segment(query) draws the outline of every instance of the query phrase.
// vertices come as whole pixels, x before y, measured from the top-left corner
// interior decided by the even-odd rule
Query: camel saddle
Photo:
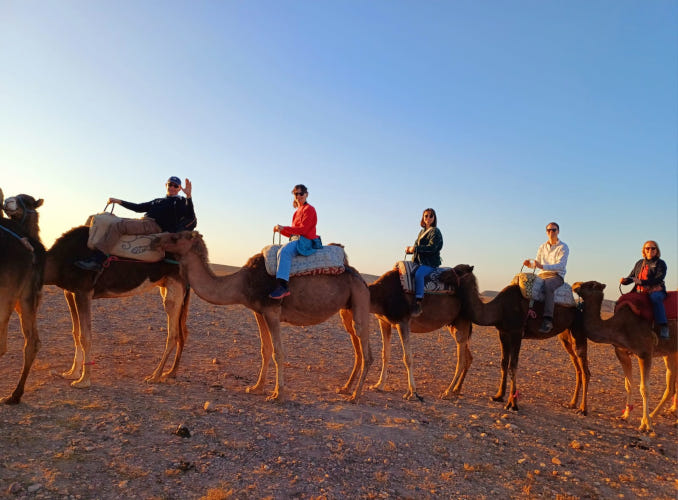
[[[163,259],[165,255],[162,249],[152,250],[150,245],[156,235],[122,235],[118,242],[110,253],[119,257],[146,262],[157,262]],[[88,248],[94,250],[97,243],[103,239],[110,225],[123,219],[114,215],[109,212],[105,212],[88,217],[86,224],[89,228],[89,235],[87,244]]]
[[[424,294],[441,294],[450,295],[455,293],[455,289],[449,285],[440,281],[440,277],[444,272],[453,270],[449,267],[437,267],[424,279]],[[405,293],[415,293],[415,283],[414,278],[416,270],[419,265],[411,261],[397,261],[395,267],[398,271],[402,288]]]
[[[629,307],[636,314],[650,322],[654,321],[654,315],[651,301],[647,293],[630,292],[620,296],[615,306],[615,312],[622,307]],[[673,320],[678,319],[678,291],[668,291],[664,303],[667,319]]]
[[[345,255],[344,250],[341,246],[335,245],[327,245],[308,256],[297,255],[292,260],[290,272],[290,277],[295,276],[304,276],[322,274],[336,275],[341,274],[345,271]],[[278,253],[283,245],[277,244],[267,246],[262,249],[262,253],[264,257],[267,271],[269,275],[275,276],[277,269],[277,259]]]
[[[544,302],[544,280],[534,273],[518,273],[512,280],[510,285],[518,285],[524,298],[541,302]],[[554,291],[554,303],[563,306],[570,307],[574,307],[576,304],[572,290],[571,285],[565,283]]]

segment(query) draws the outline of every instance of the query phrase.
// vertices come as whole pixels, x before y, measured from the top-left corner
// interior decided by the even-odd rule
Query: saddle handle
[[[107,203],[103,211],[104,213],[107,212],[109,206],[111,206],[111,208],[110,213],[113,214],[114,210],[115,204]]]
[[[525,266],[524,264],[522,265],[521,266],[520,273],[523,273],[523,270]],[[536,267],[534,268],[532,268],[532,274],[536,274]]]
[[[282,233],[278,232],[278,243],[280,246],[281,242],[281,234]],[[275,245],[275,239],[276,231],[273,231],[273,237],[272,244]]]
[[[619,283],[619,287],[618,287],[620,295],[620,296],[625,294],[624,293],[622,290],[622,285],[623,287],[622,283]],[[635,282],[634,285],[635,287]]]

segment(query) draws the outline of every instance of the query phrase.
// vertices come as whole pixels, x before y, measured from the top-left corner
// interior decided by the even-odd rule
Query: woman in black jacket
[[[635,284],[633,291],[640,293],[647,293],[651,301],[653,307],[655,324],[660,327],[660,337],[665,339],[669,338],[669,332],[666,314],[663,302],[667,296],[665,284],[664,280],[666,276],[667,268],[666,264],[660,257],[661,253],[657,243],[653,239],[644,243],[642,250],[643,259],[639,260],[634,266],[630,274],[626,277],[620,279],[621,284],[626,285],[631,283]]]
[[[441,261],[440,252],[443,246],[443,239],[441,231],[437,227],[437,216],[435,212],[431,207],[424,210],[420,224],[422,228],[418,235],[414,245],[406,247],[406,254],[413,254],[413,262],[420,264],[415,273],[415,302],[411,314],[413,316],[417,316],[422,313],[421,304],[424,294],[424,280],[433,270],[441,265]]]

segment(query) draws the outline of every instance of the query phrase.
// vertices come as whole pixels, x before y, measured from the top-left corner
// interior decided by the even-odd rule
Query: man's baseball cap
[[[182,185],[181,179],[179,177],[175,176],[171,176],[167,181],[168,185],[170,183],[178,184],[176,185],[180,186]]]

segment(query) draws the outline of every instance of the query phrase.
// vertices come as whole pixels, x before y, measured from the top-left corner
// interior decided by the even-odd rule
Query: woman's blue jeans
[[[424,265],[420,265],[415,272],[415,297],[418,299],[422,299],[424,296],[424,283],[425,277],[429,275],[436,268]]]
[[[663,290],[659,290],[649,294],[649,297],[652,303],[655,324],[660,325],[667,325],[667,319],[665,310],[664,305],[664,301],[667,295]]]
[[[289,281],[289,276],[293,257],[299,254],[297,250],[297,246],[298,240],[294,240],[287,243],[278,251],[277,260],[277,264],[276,278],[286,280],[284,281]]]

